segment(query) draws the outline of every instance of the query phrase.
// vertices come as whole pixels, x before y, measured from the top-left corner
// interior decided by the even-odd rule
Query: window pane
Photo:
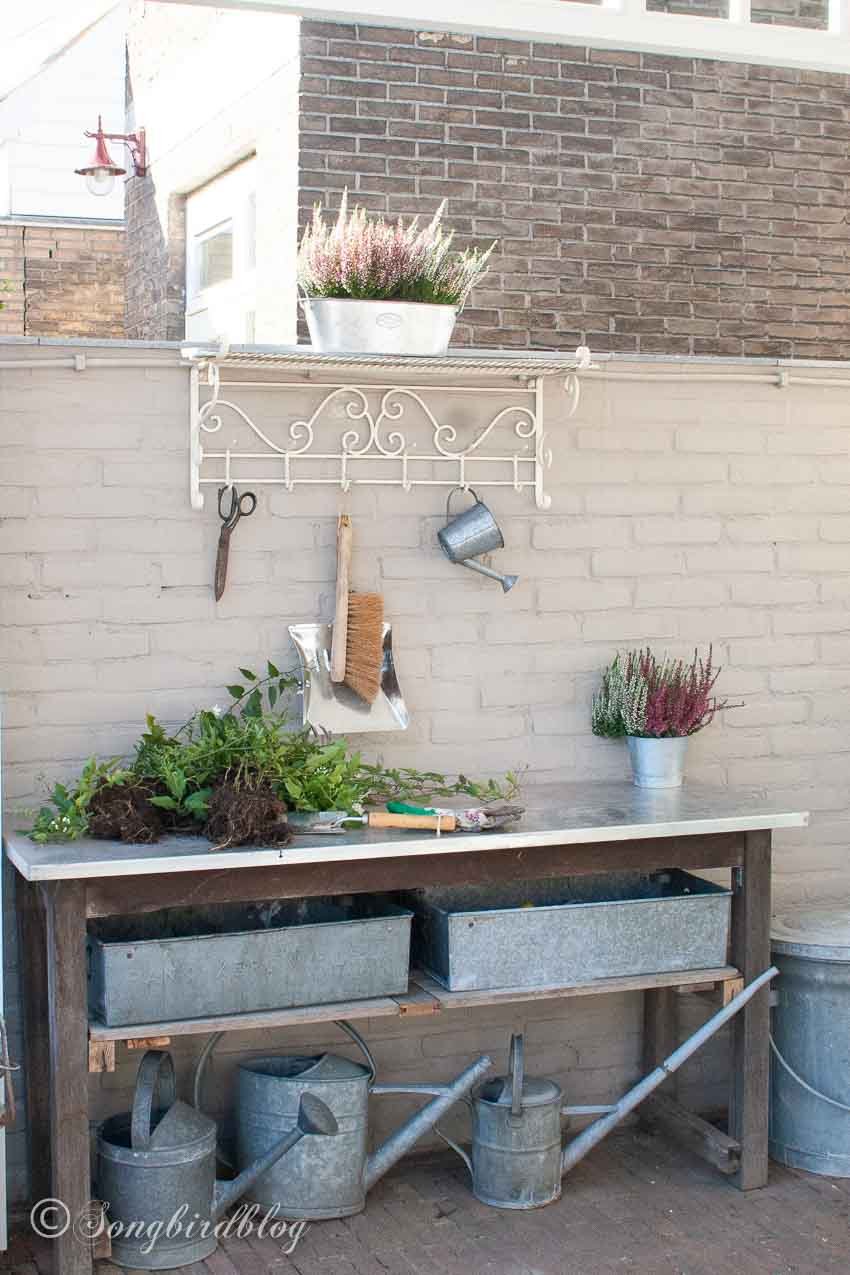
[[[826,30],[828,26],[828,0],[753,0],[751,11],[752,23],[773,24],[791,27]]]
[[[233,278],[233,238],[232,229],[228,227],[202,240],[198,247],[199,267],[199,285],[202,290]]]
[[[728,0],[647,0],[646,8],[648,12],[654,12],[703,17],[728,18]]]

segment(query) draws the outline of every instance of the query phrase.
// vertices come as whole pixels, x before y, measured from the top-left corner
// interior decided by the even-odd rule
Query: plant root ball
[[[89,829],[91,836],[97,839],[116,840],[132,843],[152,843],[158,840],[164,829],[163,812],[149,803],[149,797],[155,794],[155,790],[150,784],[141,783],[129,785],[102,785],[92,796],[89,807]]]
[[[222,850],[241,845],[271,846],[276,847],[288,844],[292,835],[287,822],[287,807],[268,784],[261,784],[255,789],[241,788],[224,781],[214,789],[209,802],[208,817],[203,833],[211,841],[213,850]]]

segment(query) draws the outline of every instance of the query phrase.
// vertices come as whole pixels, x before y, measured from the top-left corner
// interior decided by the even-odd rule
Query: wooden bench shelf
[[[334,1021],[385,1017],[430,1015],[449,1010],[527,1001],[679,987],[692,991],[707,989],[720,984],[724,990],[735,988],[740,980],[740,973],[733,965],[714,968],[606,979],[571,986],[520,988],[467,992],[450,992],[421,971],[413,971],[408,992],[398,996],[195,1019],[168,1020],[122,1027],[109,1027],[97,1021],[89,1023],[89,1071],[113,1070],[115,1065],[115,1044],[123,1041],[133,1050],[149,1045],[166,1046],[173,1037],[308,1025]]]
[[[556,987],[515,988],[477,991],[450,991],[441,986],[436,980],[418,971],[413,972],[411,981],[436,1000],[440,1010],[451,1010],[534,1000],[552,999],[666,988],[686,987],[693,991],[711,988],[717,984],[735,983],[740,977],[740,973],[733,965],[708,969],[652,974],[594,980],[584,984]]]

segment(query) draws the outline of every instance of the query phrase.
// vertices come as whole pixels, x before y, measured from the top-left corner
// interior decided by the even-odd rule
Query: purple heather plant
[[[603,675],[603,684],[593,704],[593,729],[595,734],[609,737],[630,736],[649,738],[674,738],[692,735],[709,725],[719,710],[739,706],[717,698],[713,693],[720,671],[713,666],[713,652],[710,646],[705,662],[696,650],[691,663],[666,657],[660,661],[648,648],[630,651],[624,658],[618,655]]]
[[[346,190],[335,223],[326,224],[321,205],[315,205],[313,218],[303,235],[298,254],[298,285],[307,297],[416,302],[462,306],[471,290],[486,274],[495,243],[485,251],[473,248],[462,253],[452,250],[453,232],[445,233],[440,222],[446,205],[444,200],[431,221],[420,230],[418,217],[406,225],[402,219],[390,224],[384,218],[370,219],[360,206],[349,212]]]

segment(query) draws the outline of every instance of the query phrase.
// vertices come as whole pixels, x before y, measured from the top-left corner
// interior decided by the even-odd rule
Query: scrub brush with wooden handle
[[[339,517],[337,537],[337,569],[335,614],[332,637],[330,674],[332,682],[346,684],[367,703],[373,703],[380,689],[383,660],[383,629],[384,625],[383,598],[378,594],[349,592],[349,583],[352,546],[352,527],[350,515],[344,514]]]

